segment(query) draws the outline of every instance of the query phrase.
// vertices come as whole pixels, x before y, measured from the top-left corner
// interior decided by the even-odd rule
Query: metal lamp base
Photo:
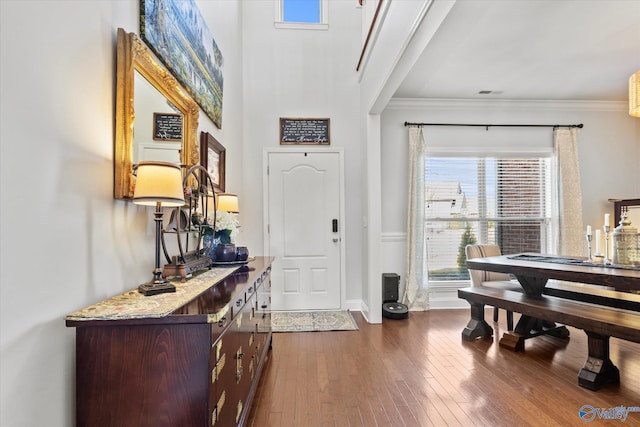
[[[176,286],[168,282],[157,282],[153,281],[155,282],[151,282],[139,285],[138,290],[141,293],[145,296],[149,296],[159,294],[176,292]]]

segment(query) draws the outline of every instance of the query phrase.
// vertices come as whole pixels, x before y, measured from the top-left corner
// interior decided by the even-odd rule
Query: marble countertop
[[[113,320],[150,318],[158,318],[166,316],[188,302],[213,285],[222,280],[240,267],[231,265],[230,267],[216,267],[195,276],[184,282],[175,281],[176,292],[149,296],[145,296],[138,292],[137,288],[115,296],[69,314],[64,319],[68,321]]]

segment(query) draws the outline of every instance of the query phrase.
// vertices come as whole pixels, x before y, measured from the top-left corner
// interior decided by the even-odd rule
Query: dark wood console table
[[[176,283],[177,292],[145,297],[133,290],[66,316],[66,325],[76,329],[76,425],[83,426],[241,426],[247,419],[258,382],[271,347],[270,276],[272,257],[256,257],[247,266],[211,269],[183,283]]]

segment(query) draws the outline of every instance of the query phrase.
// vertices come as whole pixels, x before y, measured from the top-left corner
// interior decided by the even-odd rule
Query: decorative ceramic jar
[[[236,248],[235,244],[231,243],[221,243],[217,245],[215,252],[215,262],[232,262],[236,260]]]
[[[241,261],[243,262],[247,260],[249,255],[248,248],[244,246],[238,246],[236,250],[236,261]]]
[[[636,228],[631,226],[631,222],[627,217],[626,212],[622,212],[622,217],[620,221],[619,226],[614,229],[613,234],[613,264],[628,265],[638,265],[640,262],[638,251],[638,232]]]

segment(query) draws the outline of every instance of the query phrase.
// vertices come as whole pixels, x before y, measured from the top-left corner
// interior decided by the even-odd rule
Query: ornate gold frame
[[[168,71],[153,55],[150,50],[136,34],[126,32],[121,28],[117,29],[116,123],[114,161],[114,199],[129,199],[133,197],[135,185],[133,173],[133,131],[135,118],[134,103],[134,71],[137,71],[145,78],[183,114],[184,129],[180,161],[186,170],[199,162],[199,153],[197,137],[197,132],[199,113],[199,107]]]

